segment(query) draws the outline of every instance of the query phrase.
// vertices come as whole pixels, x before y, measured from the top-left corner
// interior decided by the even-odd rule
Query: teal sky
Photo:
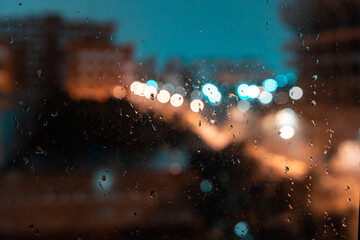
[[[282,21],[281,14],[281,0],[258,0],[235,0],[223,1],[203,0],[199,1],[185,0],[50,0],[21,0],[17,1],[0,0],[0,17],[28,17],[41,14],[57,13],[68,19],[76,19],[86,22],[86,17],[90,22],[105,21],[114,21],[119,29],[113,39],[117,42],[130,42],[136,46],[136,57],[140,60],[150,56],[157,58],[161,65],[169,58],[176,56],[187,62],[208,57],[228,58],[234,60],[246,58],[257,59],[264,63],[264,67],[271,68],[276,74],[291,69],[285,62],[292,56],[283,50],[284,43],[291,41],[295,34],[288,29]]]

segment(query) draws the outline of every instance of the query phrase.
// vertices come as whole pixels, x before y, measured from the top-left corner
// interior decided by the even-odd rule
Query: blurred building
[[[300,71],[300,80],[299,82],[305,91],[305,96],[307,100],[314,100],[318,103],[329,104],[341,104],[358,105],[360,100],[360,2],[357,0],[348,0],[344,1],[336,0],[325,1],[317,0],[307,0],[303,1],[297,1],[284,8],[284,14],[286,21],[298,34],[298,40],[288,47],[296,53],[296,59],[293,63]]]
[[[0,42],[0,93],[5,94],[3,93],[8,93],[14,90],[15,82],[13,81],[12,74],[12,66],[13,68],[12,61],[12,56],[13,56],[11,51],[7,44],[5,43]]]
[[[109,23],[89,23],[84,21],[72,22],[67,22],[56,16],[43,17],[20,19],[8,19],[0,22],[0,40],[5,41],[13,52],[14,65],[16,66],[14,78],[21,91],[21,87],[27,88],[36,87],[41,87],[43,91],[51,93],[55,89],[63,89],[64,80],[66,79],[67,69],[69,63],[74,64],[73,54],[86,46],[93,50],[97,49],[97,54],[109,55],[107,58],[111,57],[107,51],[111,48],[118,53],[119,59],[116,59],[118,62],[131,57],[131,47],[121,47],[117,48],[111,42],[113,32],[115,29],[113,24]],[[98,59],[94,59],[97,66],[105,59],[98,55],[96,56],[87,55],[88,61],[91,57],[101,57]],[[112,59],[117,56],[113,55]]]
[[[109,98],[112,94],[112,92],[117,85],[122,84],[122,85],[131,83],[132,66],[131,57],[132,49],[128,46],[114,46],[108,43],[104,44],[93,44],[73,43],[68,47],[69,55],[67,63],[67,75],[65,84],[65,88],[70,97],[77,100],[81,99],[103,101]]]

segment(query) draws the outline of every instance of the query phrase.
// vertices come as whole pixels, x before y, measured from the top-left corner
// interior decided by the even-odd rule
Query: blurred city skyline
[[[281,9],[287,5],[279,0],[271,1],[262,0],[250,1],[232,1],[224,3],[213,1],[168,1],[160,0],[151,2],[142,0],[130,1],[107,1],[106,5],[99,1],[78,1],[60,0],[48,2],[26,0],[9,2],[0,1],[0,15],[2,19],[24,17],[32,17],[41,15],[58,14],[68,20],[79,20],[85,23],[100,22],[112,22],[116,24],[116,29],[113,39],[115,43],[132,43],[135,47],[135,58],[139,61],[152,57],[156,59],[160,68],[164,67],[165,62],[169,59],[175,57],[187,62],[191,62],[198,59],[211,58],[220,58],[233,60],[246,59],[258,60],[266,67],[277,73],[294,70],[287,62],[292,58],[292,54],[285,51],[284,45],[290,42],[296,34],[286,26],[281,16]]]

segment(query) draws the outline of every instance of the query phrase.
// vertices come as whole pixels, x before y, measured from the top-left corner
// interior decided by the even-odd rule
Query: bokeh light
[[[292,87],[289,91],[289,95],[291,99],[295,100],[299,100],[303,95],[303,91],[300,87],[294,86],[296,87]]]
[[[93,178],[93,182],[94,188],[101,192],[105,191],[107,192],[111,190],[114,184],[114,177],[112,173],[108,170],[104,168],[101,168],[94,173]]]
[[[155,96],[156,96],[157,92],[156,88],[152,86],[146,86],[144,92],[144,96],[149,99],[154,100]]]
[[[170,99],[170,93],[166,90],[160,90],[157,96],[158,101],[162,103],[167,103]]]
[[[271,93],[267,91],[264,91],[260,93],[259,98],[260,102],[263,104],[268,104],[272,101],[273,97]]]
[[[222,97],[220,92],[217,92],[216,95],[209,96],[209,101],[212,103],[218,103],[220,102]]]
[[[240,100],[237,107],[238,107],[238,109],[242,112],[247,112],[250,108],[250,103],[248,101],[244,100]]]
[[[278,87],[283,87],[287,85],[288,84],[288,80],[286,76],[287,75],[282,74],[278,74],[280,75],[277,75],[275,79],[277,83]]]
[[[273,79],[267,79],[262,83],[264,84],[262,84],[266,91],[270,92],[274,92],[277,88],[278,86],[277,82]]]
[[[293,127],[289,126],[284,126],[280,128],[280,137],[284,139],[289,139],[293,137],[295,133],[295,131]]]
[[[136,89],[139,84],[142,84],[140,82],[136,81],[134,82],[130,85],[130,91],[133,93],[135,93]]]
[[[117,86],[113,88],[113,95],[115,98],[122,99],[126,96],[126,91],[124,87],[122,86]]]
[[[135,94],[139,95],[140,96],[144,96],[145,90],[145,89],[147,86],[147,85],[143,83],[139,83],[141,84],[138,84],[135,90]]]
[[[208,97],[212,96],[216,96],[218,92],[219,92],[217,87],[213,84],[209,83],[205,83],[207,84],[203,85],[202,90],[203,94]]]
[[[212,191],[213,185],[211,181],[212,180],[205,179],[201,181],[200,186],[201,191],[205,193],[208,193]]]
[[[170,164],[169,168],[169,172],[173,175],[177,175],[181,174],[182,170],[183,169],[181,164],[177,162],[173,162],[175,163]]]
[[[236,224],[234,228],[234,232],[237,236],[242,237],[243,237],[247,234],[249,230],[249,226],[245,222],[241,221]]]
[[[174,92],[175,91],[175,87],[170,83],[165,83],[167,84],[164,84],[162,88],[163,90],[167,90],[170,94]]]
[[[147,86],[151,86],[155,88],[157,91],[158,87],[158,83],[154,80],[148,80],[146,83]]]
[[[170,101],[171,105],[175,107],[178,107],[182,105],[184,100],[182,96],[179,94],[175,94],[171,96]]]
[[[284,125],[292,126],[296,126],[297,120],[295,114],[293,110],[289,108],[287,108],[282,110],[277,113],[275,118],[278,125],[279,126],[286,126]]]
[[[240,84],[237,89],[238,96],[242,99],[245,100],[249,97],[248,96],[246,92],[246,91],[249,86],[247,84],[243,83],[244,84]]]
[[[203,97],[202,93],[200,93],[202,92],[198,90],[194,90],[191,94],[190,96],[191,100],[200,99],[200,101]]]
[[[260,90],[258,86],[254,85],[250,85],[246,90],[246,93],[248,97],[253,99],[258,97],[259,93],[260,95]]]
[[[291,72],[289,73],[286,74],[286,75],[288,82],[287,84],[289,85],[293,85],[294,84],[297,82],[297,78],[296,74],[295,74]]]
[[[200,100],[198,99],[196,99],[192,101],[190,105],[190,107],[192,111],[197,113],[198,112],[202,111],[204,107],[204,103]]]

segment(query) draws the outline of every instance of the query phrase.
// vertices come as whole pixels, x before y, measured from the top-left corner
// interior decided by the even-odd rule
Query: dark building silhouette
[[[327,1],[315,0],[306,0],[304,1],[297,1],[284,8],[283,12],[287,23],[298,33],[298,40],[289,46],[296,54],[296,59],[293,63],[300,71],[300,84],[304,87],[307,100],[311,100],[315,99],[318,102],[326,104],[346,104],[355,105],[359,104],[360,98],[360,19],[360,2],[357,0],[331,0]]]

